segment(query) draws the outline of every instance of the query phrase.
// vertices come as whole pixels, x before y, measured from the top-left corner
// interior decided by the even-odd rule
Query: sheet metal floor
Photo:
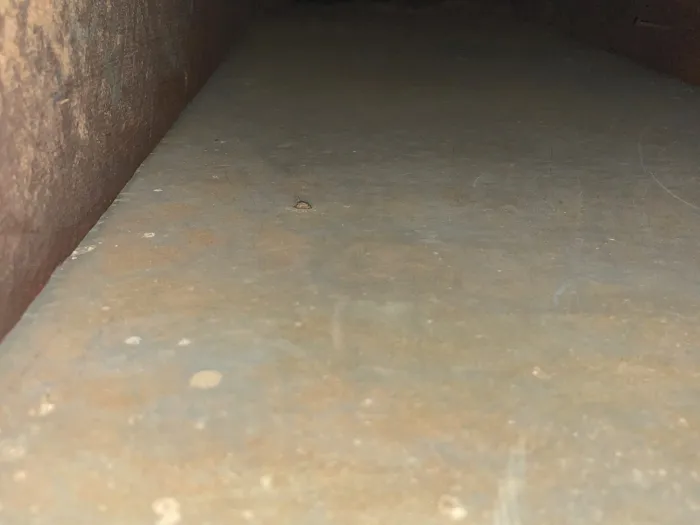
[[[700,271],[699,92],[621,59],[521,27],[501,13],[442,10],[416,13],[343,6],[304,8],[258,25],[189,108],[84,243],[62,267],[0,350],[0,522],[6,525],[259,524],[436,524],[454,522],[497,525],[696,524],[700,515]],[[292,208],[298,198],[312,203],[310,211]]]

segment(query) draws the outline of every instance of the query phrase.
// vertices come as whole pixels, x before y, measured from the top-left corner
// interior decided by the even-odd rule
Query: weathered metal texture
[[[224,56],[250,10],[248,0],[115,0],[100,2],[84,0],[8,0],[0,4],[0,339],[8,332],[57,267],[87,233]]]
[[[700,85],[700,4],[695,0],[657,0],[652,2],[640,3],[638,9],[632,11],[631,23],[620,29],[612,38],[612,48],[617,51],[690,83]]]
[[[515,8],[523,16],[554,26],[575,37],[614,52],[625,55],[641,63],[694,84],[700,84],[700,5],[694,0],[653,0],[645,2],[637,2],[633,0],[512,0]]]

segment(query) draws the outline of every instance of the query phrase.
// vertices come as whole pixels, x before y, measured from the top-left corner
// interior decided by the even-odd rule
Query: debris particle
[[[467,517],[468,511],[457,497],[450,495],[442,495],[438,501],[438,512],[445,517],[454,521],[462,521]]]
[[[124,342],[128,345],[132,345],[133,346],[141,344],[142,338],[138,336],[131,336],[127,338],[126,338]]]
[[[182,338],[178,343],[178,346],[188,346],[190,345],[192,341],[190,339],[186,338]]]
[[[144,238],[151,238],[155,237],[155,233],[151,232],[145,232],[147,233],[143,233],[142,236]]]
[[[152,191],[156,192],[160,192],[164,191],[160,188],[157,188]]]
[[[203,389],[212,389],[218,387],[222,379],[222,375],[221,372],[214,370],[203,370],[193,375],[190,379],[189,384],[190,388]]]
[[[550,379],[551,375],[544,372],[539,366],[535,366],[532,371],[532,375],[540,379]]]
[[[181,520],[181,515],[180,504],[176,499],[168,497],[156,499],[152,504],[152,509],[158,518],[155,525],[177,525]]]
[[[39,416],[45,416],[51,413],[55,410],[55,404],[51,402],[49,396],[45,395],[39,408],[39,413],[38,411]]]
[[[55,409],[55,404],[51,402],[49,397],[47,393],[43,398],[41,403],[37,409],[31,409],[28,414],[33,417],[44,417],[52,413]]]
[[[312,209],[312,205],[307,201],[301,200],[297,200],[293,207],[298,210],[308,210]]]
[[[78,257],[87,253],[91,252],[96,249],[96,245],[86,245],[88,246],[83,246],[79,247],[73,251],[71,255],[71,259],[74,260]]]

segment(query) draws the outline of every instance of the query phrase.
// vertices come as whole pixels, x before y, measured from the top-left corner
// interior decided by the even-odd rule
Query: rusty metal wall
[[[102,214],[148,154],[226,54],[233,39],[241,33],[252,6],[252,0],[3,0],[0,4],[0,338],[6,335],[48,280],[53,270],[65,259]],[[274,6],[279,0],[266,0]]]
[[[627,56],[641,63],[690,83],[700,85],[700,2],[694,0],[511,0],[518,13],[523,17],[555,27],[572,36],[613,52]]]

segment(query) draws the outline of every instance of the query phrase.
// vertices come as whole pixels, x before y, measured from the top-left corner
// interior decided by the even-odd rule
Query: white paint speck
[[[156,192],[160,192],[164,191],[160,188],[157,188],[152,191]]]
[[[176,525],[182,520],[180,503],[176,499],[169,497],[164,497],[155,500],[152,504],[152,509],[158,518],[155,523],[157,525]]]
[[[96,245],[86,245],[88,246],[83,246],[79,247],[73,251],[71,255],[71,259],[74,260],[78,257],[87,253],[91,252],[96,249]]]
[[[126,338],[124,342],[128,345],[132,345],[133,346],[138,345],[142,342],[142,338],[138,336],[131,336],[127,338]]]
[[[453,521],[462,521],[467,517],[468,511],[462,503],[457,497],[450,495],[442,495],[438,501],[438,512],[445,517]]]
[[[263,475],[260,479],[260,486],[265,490],[269,491],[273,489],[273,477],[270,475]]]
[[[533,376],[543,380],[551,378],[551,376],[542,370],[539,366],[535,366],[532,371]]]
[[[155,233],[151,232],[145,232],[147,233],[143,233],[142,236],[144,238],[151,238],[155,237]]]
[[[221,371],[213,370],[203,370],[196,373],[190,378],[189,385],[191,388],[200,389],[212,389],[217,387],[221,383],[222,377]]]
[[[192,342],[190,339],[186,338],[183,338],[178,341],[178,346],[182,346],[181,347],[185,346],[189,346]]]
[[[51,402],[48,396],[45,396],[37,409],[30,410],[29,415],[35,417],[33,416],[43,417],[47,416],[52,413],[56,409],[55,404]]]

